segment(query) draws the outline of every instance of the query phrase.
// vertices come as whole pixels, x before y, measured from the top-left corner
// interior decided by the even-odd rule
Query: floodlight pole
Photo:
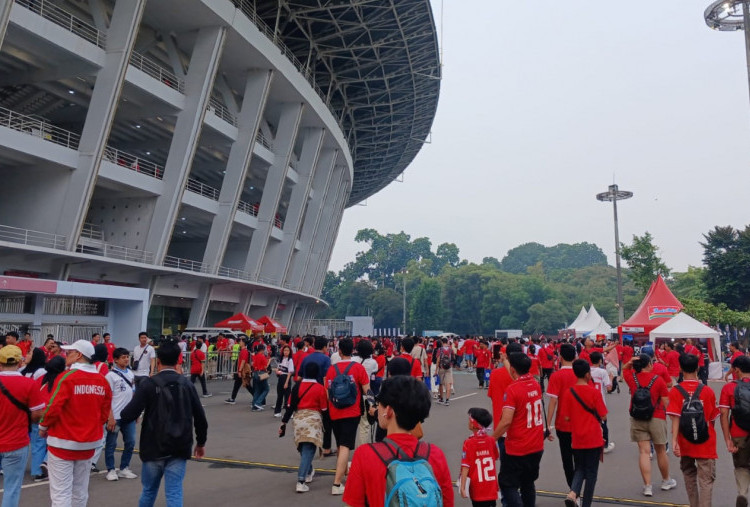
[[[402,316],[403,334],[405,335],[407,334],[406,329],[406,274],[409,272],[405,270],[401,273],[403,274],[403,288],[402,292],[403,298],[403,312]]]
[[[617,280],[617,296],[618,318],[618,324],[622,324],[624,320],[624,312],[622,286],[620,251],[619,230],[617,208],[617,201],[631,198],[634,193],[627,191],[620,191],[617,185],[613,184],[608,187],[608,191],[595,195],[599,201],[610,201],[613,203],[614,219],[615,241],[616,264]]]
[[[744,30],[745,45],[746,53],[746,64],[748,75],[749,92],[750,90],[750,0],[714,0],[706,9],[704,13],[704,18],[707,25],[714,30],[723,31],[731,31]]]

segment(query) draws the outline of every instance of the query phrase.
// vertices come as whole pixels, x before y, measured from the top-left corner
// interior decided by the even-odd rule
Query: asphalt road
[[[292,504],[317,506],[342,504],[340,498],[329,495],[332,478],[329,474],[336,464],[332,458],[317,459],[313,464],[318,471],[309,492],[302,495],[295,493],[296,469],[299,459],[290,434],[281,440],[277,435],[279,420],[272,416],[272,409],[256,413],[250,412],[250,398],[247,392],[240,392],[236,406],[223,403],[230,389],[230,382],[217,381],[208,384],[215,396],[203,400],[209,422],[209,436],[206,449],[208,460],[189,462],[184,486],[186,506],[222,506],[234,504],[287,507]],[[599,498],[594,505],[616,504],[638,506],[661,506],[684,505],[687,501],[678,459],[670,454],[671,475],[678,480],[678,488],[664,493],[659,489],[660,479],[655,462],[653,471],[654,497],[648,498],[641,496],[641,482],[637,462],[637,446],[629,441],[627,406],[628,395],[624,392],[608,396],[610,435],[617,446],[600,467],[596,493]],[[467,410],[474,406],[491,407],[486,391],[477,389],[475,376],[458,372],[455,376],[457,392],[449,407],[434,405],[429,418],[424,425],[425,439],[440,446],[448,458],[451,469],[458,475],[462,442],[467,434]],[[537,506],[561,505],[566,490],[556,441],[546,443],[540,477],[536,484],[539,491]],[[137,505],[140,489],[140,479],[109,482],[100,474],[91,476],[89,505],[113,507]],[[719,438],[719,456],[713,502],[716,507],[734,505],[736,492],[731,460]],[[46,482],[34,483],[27,478],[22,494],[21,506],[49,505],[49,490]],[[131,465],[133,472],[140,474],[140,461],[136,455]],[[456,506],[469,506],[470,502],[457,497]],[[275,402],[275,385],[268,398],[269,405]],[[157,505],[164,506],[163,487]],[[717,393],[722,384],[716,383],[710,385]]]

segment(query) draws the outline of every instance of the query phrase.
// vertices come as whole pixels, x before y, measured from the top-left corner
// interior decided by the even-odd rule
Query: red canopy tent
[[[257,332],[260,333],[264,332],[264,325],[256,321],[241,312],[230,317],[215,324],[215,327],[220,328],[225,327],[234,330],[238,330],[247,333],[253,333]]]
[[[619,336],[632,335],[635,343],[647,342],[651,331],[676,315],[682,310],[683,306],[666,285],[660,274],[652,284],[643,300],[631,317],[621,324],[618,328]]]
[[[285,334],[288,332],[286,327],[281,324],[273,319],[267,316],[262,316],[257,322],[261,324],[265,325],[265,333],[280,333]]]

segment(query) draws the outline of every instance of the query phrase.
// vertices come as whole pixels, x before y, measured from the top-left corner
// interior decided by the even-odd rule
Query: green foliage
[[[722,324],[724,325],[728,324],[737,327],[750,327],[750,312],[743,312],[730,309],[726,304],[722,303],[715,305],[709,302],[688,298],[681,301],[684,307],[683,311],[694,318],[700,321],[706,322],[710,325]]]
[[[596,245],[584,242],[575,244],[560,244],[550,247],[546,247],[538,243],[526,243],[510,250],[500,263],[501,269],[510,273],[525,274],[528,268],[541,263],[545,270],[560,269],[576,269],[596,265],[607,265],[606,257],[600,248]]]
[[[621,257],[628,265],[629,269],[628,276],[644,295],[660,273],[665,279],[669,276],[670,270],[662,261],[658,254],[658,249],[653,243],[653,237],[648,231],[642,236],[633,235],[633,244],[629,245],[621,244]]]
[[[706,267],[704,277],[705,287],[709,301],[716,304],[724,302],[730,309],[744,311],[750,307],[750,226],[746,226],[744,230],[736,230],[730,226],[724,227],[716,227],[704,235],[705,242],[700,244],[704,247],[704,255],[703,260]]]
[[[529,318],[524,327],[525,330],[534,333],[548,333],[555,334],[568,323],[571,315],[568,308],[561,302],[556,299],[549,299],[543,303],[536,303],[528,308]]]
[[[390,288],[380,288],[371,294],[368,301],[373,319],[378,327],[396,328],[401,326],[403,309],[402,301],[402,294]]]
[[[699,300],[706,300],[708,295],[704,280],[705,272],[705,268],[700,267],[688,266],[687,272],[673,272],[671,280],[669,280],[669,286],[675,296],[680,300],[688,298]]]
[[[419,334],[428,329],[440,329],[443,322],[443,307],[441,303],[441,287],[439,282],[435,279],[427,279],[419,286],[414,296],[411,308],[410,319],[407,323],[407,330],[413,330]]]

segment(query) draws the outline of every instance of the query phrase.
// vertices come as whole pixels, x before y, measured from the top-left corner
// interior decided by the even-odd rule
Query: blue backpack
[[[385,438],[381,443],[369,444],[387,468],[385,498],[384,507],[443,507],[443,501],[441,488],[435,478],[432,467],[428,462],[431,446],[423,442],[418,442],[414,455],[410,457],[392,440]]]
[[[338,368],[338,365],[332,365],[336,374],[328,389],[329,398],[334,407],[341,409],[351,407],[357,402],[358,396],[358,387],[348,374],[355,362],[350,362],[342,373]]]

